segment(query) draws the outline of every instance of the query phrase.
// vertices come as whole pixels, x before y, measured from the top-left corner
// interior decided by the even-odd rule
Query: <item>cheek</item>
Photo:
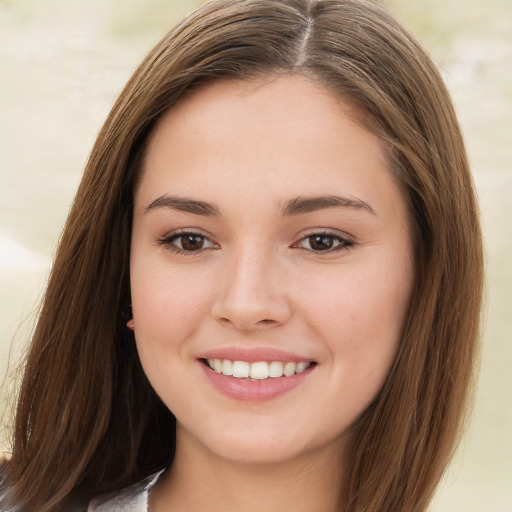
[[[362,381],[370,374],[386,374],[394,359],[402,332],[405,316],[407,312],[412,281],[407,265],[375,265],[366,265],[360,269],[355,268],[333,275],[322,281],[316,281],[315,286],[310,286],[307,298],[309,305],[308,314],[309,322],[325,341],[328,349],[331,353],[333,362],[355,376],[360,375]]]
[[[132,303],[136,335],[138,340],[155,344],[160,343],[175,344],[192,336],[209,310],[211,299],[212,290],[206,281],[195,275],[193,281],[180,269],[172,270],[165,265],[150,270],[141,268],[134,262],[131,273],[131,279]]]
[[[143,369],[156,392],[171,410],[186,408],[188,403],[183,401],[194,387],[193,374],[189,370],[193,345],[189,342],[195,338],[209,312],[211,289],[201,284],[202,280],[190,280],[181,269],[173,271],[166,265],[150,268],[143,265],[139,267],[134,260],[131,271],[132,280],[131,285],[136,345]]]
[[[317,338],[322,339],[328,354],[326,358],[330,376],[329,386],[325,388],[327,403],[338,403],[338,414],[337,425],[343,430],[353,423],[374,400],[383,386],[395,359],[401,337],[405,315],[407,311],[410,285],[408,274],[402,274],[380,278],[378,271],[359,273],[353,270],[339,279],[330,278],[330,282],[310,288],[308,321]]]

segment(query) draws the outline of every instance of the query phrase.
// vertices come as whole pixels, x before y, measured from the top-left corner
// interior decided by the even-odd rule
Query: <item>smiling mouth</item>
[[[289,377],[303,372],[317,363],[311,362],[284,362],[276,361],[268,362],[262,361],[256,362],[238,361],[234,361],[227,359],[204,359],[205,364],[211,369],[217,373],[236,378],[254,381],[284,377]]]

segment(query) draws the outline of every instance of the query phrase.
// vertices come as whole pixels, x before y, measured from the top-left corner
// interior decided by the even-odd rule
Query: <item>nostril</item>
[[[226,317],[221,317],[216,320],[223,326],[226,327],[235,327],[234,323],[228,318]]]

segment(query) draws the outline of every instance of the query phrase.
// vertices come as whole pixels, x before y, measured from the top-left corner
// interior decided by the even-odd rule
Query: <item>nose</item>
[[[262,330],[284,324],[292,316],[292,306],[287,296],[279,266],[271,255],[265,254],[265,250],[259,250],[253,246],[251,251],[243,251],[226,261],[225,271],[219,280],[220,286],[211,310],[212,316],[224,326],[244,331]]]

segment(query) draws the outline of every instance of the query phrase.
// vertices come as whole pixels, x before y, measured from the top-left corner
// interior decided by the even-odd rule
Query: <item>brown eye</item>
[[[174,234],[158,240],[159,245],[164,246],[173,252],[185,254],[190,253],[197,253],[207,249],[217,248],[219,247],[215,244],[207,237],[198,233],[188,232],[183,232]]]
[[[309,245],[313,250],[318,251],[323,251],[328,250],[332,248],[334,244],[334,240],[332,236],[317,235],[308,237],[308,241]]]
[[[195,234],[186,234],[178,237],[174,240],[175,244],[181,249],[188,251],[197,251],[202,249],[205,243],[206,238],[203,236]]]
[[[332,252],[344,249],[347,249],[353,245],[353,243],[340,236],[327,233],[318,233],[306,237],[299,241],[299,242],[296,246],[310,251],[319,253],[324,252]]]

